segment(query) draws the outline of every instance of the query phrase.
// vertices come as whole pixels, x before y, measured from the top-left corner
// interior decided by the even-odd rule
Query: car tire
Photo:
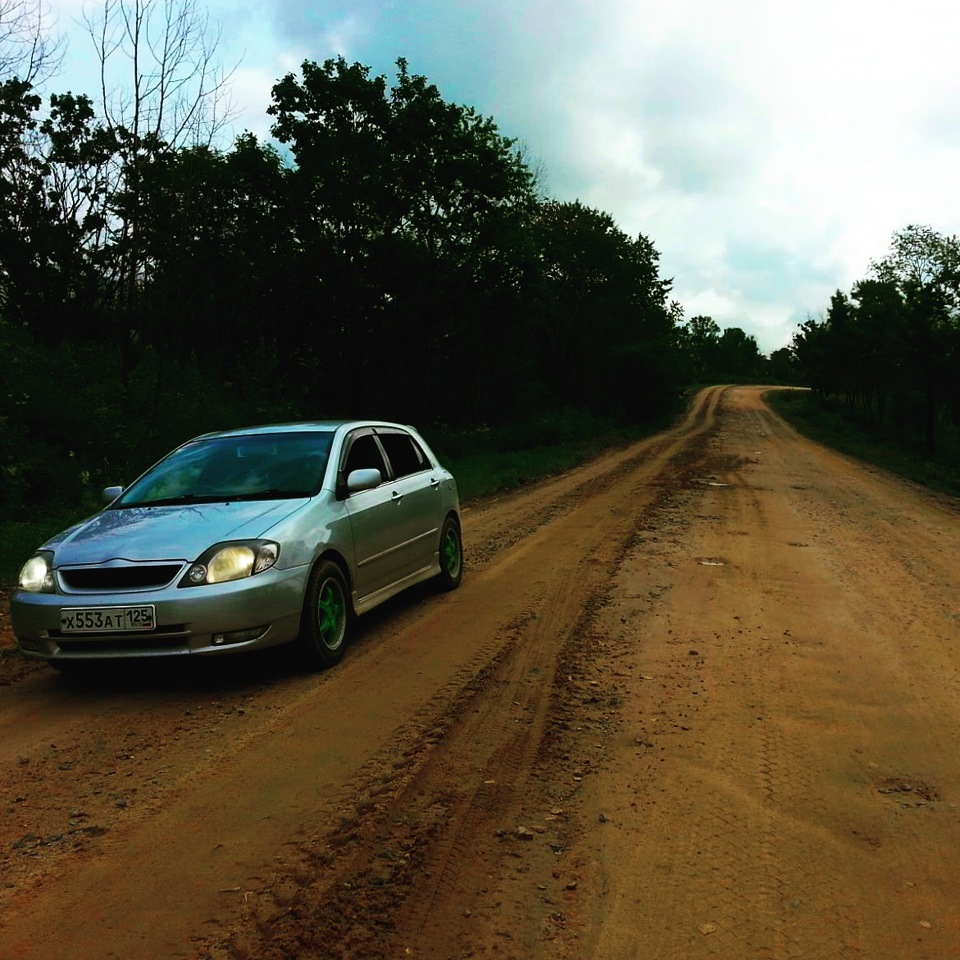
[[[348,640],[352,623],[352,611],[345,577],[339,565],[333,561],[323,561],[314,568],[308,581],[301,624],[301,647],[307,661],[312,667],[327,668],[333,666],[341,660]]]
[[[463,574],[463,555],[461,533],[457,520],[452,516],[448,516],[444,522],[441,532],[439,550],[440,573],[436,579],[439,588],[446,591],[453,590],[460,586]]]

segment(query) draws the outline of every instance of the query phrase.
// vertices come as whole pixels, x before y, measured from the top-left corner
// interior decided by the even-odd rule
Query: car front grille
[[[81,591],[111,591],[138,590],[163,587],[170,583],[183,568],[183,563],[145,564],[106,567],[62,568],[59,573],[62,582],[67,589]]]

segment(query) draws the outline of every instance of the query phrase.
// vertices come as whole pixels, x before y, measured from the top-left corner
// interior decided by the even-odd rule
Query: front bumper
[[[191,654],[216,655],[268,647],[292,641],[299,633],[303,596],[310,567],[303,566],[282,570],[272,569],[256,576],[221,584],[179,588],[175,583],[161,589],[102,593],[30,593],[17,589],[11,600],[11,621],[13,630],[24,656],[49,660],[136,658]],[[60,608],[129,606],[153,604],[156,612],[156,628],[146,632],[114,633],[63,633],[60,629]]]

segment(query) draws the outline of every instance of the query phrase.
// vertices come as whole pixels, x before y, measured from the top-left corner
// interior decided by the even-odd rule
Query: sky
[[[943,234],[960,233],[960,59],[956,51],[960,5],[939,0],[913,0],[910,4],[853,0],[290,0],[191,0],[220,34],[218,57],[230,69],[236,133],[248,130],[268,140],[270,87],[305,61],[342,56],[392,80],[397,58],[438,86],[445,100],[474,107],[523,148],[549,198],[579,202],[610,214],[624,233],[648,237],[660,253],[660,266],[686,316],[709,315],[722,327],[738,326],[754,337],[765,354],[788,345],[800,322],[823,314],[835,289],[847,290],[888,252],[893,232],[911,224],[926,224]],[[83,12],[97,12],[104,0],[48,0],[54,29],[69,40],[61,72],[48,89],[93,93],[98,82],[93,48],[82,24]]]

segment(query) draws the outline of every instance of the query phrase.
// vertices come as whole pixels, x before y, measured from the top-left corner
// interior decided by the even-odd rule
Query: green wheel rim
[[[342,590],[336,580],[331,578],[324,581],[319,592],[317,604],[317,626],[318,634],[323,644],[329,649],[334,650],[338,648],[342,642],[346,617],[346,608]]]
[[[444,538],[443,551],[447,574],[451,577],[455,578],[458,574],[461,562],[459,542],[455,532],[453,529],[447,531]]]

